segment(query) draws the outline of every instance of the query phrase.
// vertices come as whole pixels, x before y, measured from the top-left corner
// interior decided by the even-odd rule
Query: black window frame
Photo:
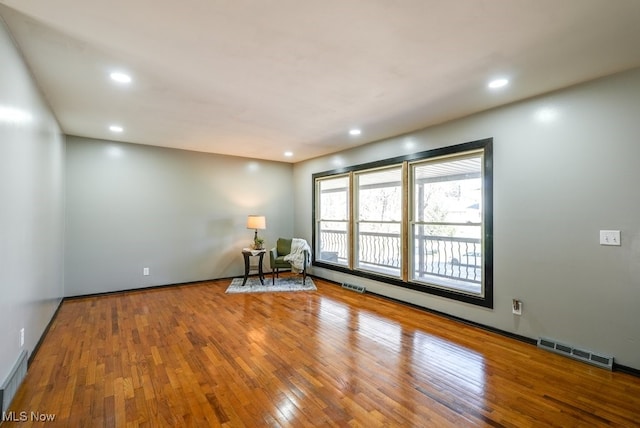
[[[493,138],[483,139],[391,158],[312,174],[312,245],[313,251],[312,262],[313,266],[347,274],[446,298],[492,309],[494,305],[493,276]],[[359,270],[346,266],[329,263],[316,258],[317,233],[316,228],[316,210],[317,206],[316,183],[317,179],[364,170],[423,160],[450,155],[462,154],[476,150],[483,150],[483,209],[482,216],[483,231],[482,235],[483,249],[483,291],[482,295],[469,294],[421,282],[399,279],[366,271]],[[403,260],[403,269],[407,269],[409,260]],[[349,228],[353,228],[353,223],[349,222]],[[409,234],[408,230],[404,230],[403,234]]]

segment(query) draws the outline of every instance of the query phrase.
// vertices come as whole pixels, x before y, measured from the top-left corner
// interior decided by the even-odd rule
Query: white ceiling
[[[0,0],[0,12],[66,134],[289,162],[295,162],[410,131],[609,74],[640,66],[640,0],[253,0],[121,0],[99,1],[77,0]],[[132,75],[134,81],[128,86],[114,84],[107,75],[117,69]],[[499,91],[489,91],[485,84],[497,75],[509,77],[511,85]],[[112,134],[107,127],[114,122],[126,128],[122,134]],[[359,137],[347,135],[352,126],[363,129]],[[282,153],[288,149],[295,154],[288,159]]]

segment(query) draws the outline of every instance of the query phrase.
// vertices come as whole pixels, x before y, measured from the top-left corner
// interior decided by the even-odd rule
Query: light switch
[[[618,246],[622,245],[621,244],[621,236],[619,230],[600,230],[600,245]]]

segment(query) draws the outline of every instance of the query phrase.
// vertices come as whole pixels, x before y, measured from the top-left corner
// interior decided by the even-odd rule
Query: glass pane
[[[481,156],[461,160],[433,162],[416,165],[413,169],[413,198],[414,220],[418,222],[453,223],[471,223],[480,224],[482,217],[482,197]]]
[[[452,234],[431,234],[428,227],[424,225],[414,225],[412,230],[414,259],[412,266],[412,279],[461,291],[477,294],[482,293],[482,272],[483,266],[482,243],[480,238],[471,238],[481,234],[481,226],[456,226],[449,229]]]
[[[319,180],[319,191],[320,199],[319,203],[320,213],[320,219],[325,220],[348,220],[348,198],[349,194],[348,187],[348,177],[339,177],[341,178]]]
[[[357,265],[360,269],[373,271],[387,275],[399,277],[401,273],[401,239],[400,235],[401,227],[401,223],[360,223],[358,227],[358,254]]]
[[[402,201],[401,172],[401,168],[393,168],[380,171],[365,173],[357,175],[358,191],[357,197],[358,203],[358,221],[401,221],[402,211],[401,205]]]
[[[327,222],[319,221],[318,242],[318,250],[316,254],[318,260],[344,265],[348,265],[348,259],[347,222]]]

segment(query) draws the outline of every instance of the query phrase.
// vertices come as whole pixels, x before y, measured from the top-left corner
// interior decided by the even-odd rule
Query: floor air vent
[[[613,357],[598,355],[591,352],[575,348],[568,345],[559,343],[550,339],[544,338],[539,338],[538,343],[539,348],[548,350],[565,356],[610,370],[613,370],[613,363],[614,359]]]
[[[342,284],[342,288],[343,288],[358,292],[359,293],[363,293],[366,291],[365,287],[351,284],[345,283]]]
[[[23,350],[10,374],[0,388],[0,414],[4,414],[7,410],[27,373],[28,357],[27,351]]]

